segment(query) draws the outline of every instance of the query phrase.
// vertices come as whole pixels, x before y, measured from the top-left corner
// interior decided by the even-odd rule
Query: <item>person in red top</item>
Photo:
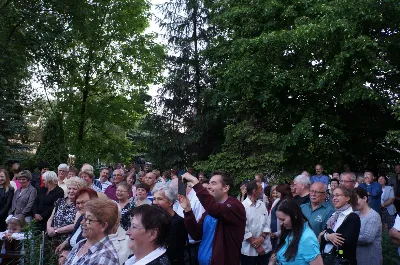
[[[228,195],[229,190],[233,187],[233,181],[231,177],[224,172],[213,172],[207,191],[200,183],[197,178],[188,173],[182,174],[182,179],[187,181],[189,185],[193,185],[193,188],[205,211],[198,223],[191,207],[190,202],[186,196],[179,195],[179,202],[184,210],[184,220],[187,231],[194,240],[202,240],[199,247],[198,258],[200,265],[240,265],[241,244],[244,238],[246,219],[246,215],[244,207],[240,201],[235,198]]]

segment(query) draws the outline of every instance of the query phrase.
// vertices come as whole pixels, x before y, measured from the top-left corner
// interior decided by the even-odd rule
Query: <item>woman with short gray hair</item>
[[[154,197],[153,200],[153,204],[160,207],[164,209],[172,216],[172,220],[170,228],[170,232],[168,238],[168,247],[166,252],[169,259],[171,265],[184,264],[184,251],[185,245],[187,238],[187,232],[184,223],[184,219],[177,214],[173,209],[173,206],[178,196],[177,190],[173,188],[162,183],[157,183],[152,192]]]
[[[64,197],[64,193],[63,189],[58,186],[58,179],[57,174],[53,171],[48,171],[43,174],[42,178],[45,186],[40,188],[34,204],[32,208],[32,211],[34,215],[34,218],[39,226],[41,231],[46,231],[46,226],[47,222],[50,217],[54,207],[54,203],[59,199]]]
[[[12,203],[12,206],[9,212],[9,214],[17,218],[25,218],[26,223],[32,221],[32,208],[36,198],[37,194],[37,190],[30,184],[31,179],[32,181],[32,176],[31,172],[27,170],[24,170],[18,173],[16,177],[21,185],[19,189],[15,192]]]

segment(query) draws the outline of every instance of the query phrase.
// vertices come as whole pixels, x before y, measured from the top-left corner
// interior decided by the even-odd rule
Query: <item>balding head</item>
[[[148,186],[149,184],[151,191],[155,185],[157,176],[152,172],[150,172],[145,175],[145,179],[144,181]]]
[[[316,182],[312,184],[310,188],[310,200],[312,204],[314,207],[317,206],[321,205],[324,201],[327,195],[327,188],[325,184],[321,182]]]

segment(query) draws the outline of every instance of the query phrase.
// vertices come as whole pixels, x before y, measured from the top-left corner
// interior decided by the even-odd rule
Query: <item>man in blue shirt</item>
[[[358,186],[362,188],[367,192],[369,201],[369,206],[378,213],[380,213],[381,200],[382,190],[382,186],[378,183],[374,181],[374,175],[371,171],[367,171],[364,173],[365,183],[358,184],[360,185]]]
[[[329,182],[329,177],[325,175],[323,175],[323,166],[321,164],[317,164],[315,167],[316,175],[312,176],[310,180],[311,184],[312,184],[316,182],[321,182],[328,186]]]
[[[301,205],[302,212],[308,220],[312,229],[317,237],[323,231],[327,221],[335,211],[333,207],[328,203],[324,201],[327,196],[327,187],[322,182],[316,182],[311,185],[310,192],[310,202]]]

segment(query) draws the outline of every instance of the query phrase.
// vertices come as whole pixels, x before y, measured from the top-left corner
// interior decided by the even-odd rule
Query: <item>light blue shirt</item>
[[[316,182],[320,182],[324,183],[328,188],[329,183],[329,179],[331,179],[327,176],[325,175],[317,176],[319,175],[315,175],[310,178],[311,185],[312,184]]]
[[[297,255],[296,255],[294,260],[287,261],[284,255],[287,249],[289,244],[293,238],[292,236],[286,236],[285,243],[282,247],[277,253],[277,258],[278,264],[285,265],[307,265],[317,257],[320,253],[320,249],[318,241],[316,236],[313,231],[309,226],[308,223],[305,223],[303,232],[299,242]]]
[[[200,265],[209,265],[211,260],[212,254],[212,248],[216,227],[217,223],[217,219],[209,215],[207,215],[204,220],[203,225],[203,233],[202,240],[199,247],[198,256],[198,260]]]

